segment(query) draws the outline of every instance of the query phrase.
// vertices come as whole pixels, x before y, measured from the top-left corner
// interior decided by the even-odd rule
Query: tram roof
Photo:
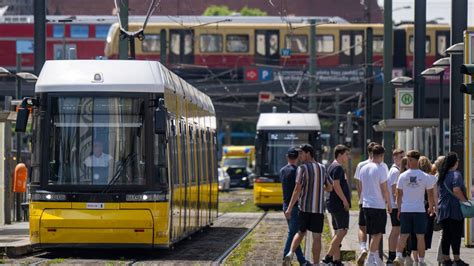
[[[46,62],[42,69],[35,88],[35,93],[52,92],[111,92],[134,93],[138,92],[149,93],[164,93],[166,87],[179,95],[211,113],[215,113],[211,99],[206,95],[185,81],[156,61],[126,60],[51,60]]]
[[[318,115],[315,113],[262,113],[259,117],[257,124],[257,130],[321,130],[321,127]]]

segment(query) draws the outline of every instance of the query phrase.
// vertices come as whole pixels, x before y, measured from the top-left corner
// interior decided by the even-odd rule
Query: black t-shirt
[[[280,169],[280,180],[282,184],[283,193],[283,197],[284,203],[289,204],[291,200],[292,194],[295,187],[295,183],[297,166],[288,164],[287,165]]]
[[[328,168],[328,173],[332,180],[339,180],[340,185],[345,196],[350,206],[351,205],[350,196],[350,192],[348,184],[345,178],[345,173],[343,167],[335,160]],[[327,200],[327,207],[329,212],[337,212],[345,209],[342,201],[336,193],[335,190],[331,191]]]

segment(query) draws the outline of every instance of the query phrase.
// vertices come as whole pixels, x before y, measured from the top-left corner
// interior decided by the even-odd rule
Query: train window
[[[383,36],[374,36],[373,39],[373,52],[376,53],[383,53]]]
[[[96,25],[95,28],[95,37],[101,39],[106,39],[107,37],[110,26],[111,25]],[[147,37],[148,39],[148,34]]]
[[[172,33],[171,36],[171,43],[170,47],[171,53],[176,54],[174,55],[179,55],[180,53],[180,34],[178,33]]]
[[[444,51],[448,48],[447,45],[447,36],[445,35],[438,35],[437,38],[437,53],[444,56],[445,55]]]
[[[227,52],[240,53],[245,53],[249,51],[249,36],[247,35],[227,35],[226,38],[226,48]]]
[[[430,46],[431,48],[431,43],[430,36],[426,36],[425,49],[425,51],[427,54],[431,52]],[[409,38],[409,53],[414,53],[414,37],[412,34]]]
[[[55,60],[68,59],[77,59],[77,57],[76,44],[72,44],[68,43],[69,44],[54,44],[53,48],[54,52],[54,58]]]
[[[53,38],[62,38],[64,37],[64,33],[65,27],[64,25],[53,25]]]
[[[307,53],[308,51],[308,39],[307,35],[287,35],[286,37],[286,41],[285,45],[287,49],[291,49],[292,54],[293,53]]]
[[[265,55],[265,34],[261,33],[262,34],[257,34],[256,41],[257,42],[256,47],[256,52],[260,55]]]
[[[364,42],[363,39],[363,35],[359,34],[356,34],[355,37],[355,47],[354,52],[356,56],[362,54],[363,50],[363,46]]]
[[[71,38],[88,38],[89,36],[89,26],[87,25],[71,25],[70,30],[71,28],[71,34],[70,32]]]
[[[278,34],[272,34],[270,35],[269,44],[269,55],[274,55],[279,52],[278,49]]]
[[[143,52],[160,52],[160,35],[158,34],[147,34],[145,39],[141,42],[141,47]]]
[[[334,52],[334,36],[332,35],[317,35],[316,38],[316,45],[317,53],[330,53]]]
[[[191,54],[193,51],[193,37],[191,33],[186,33],[184,37],[184,54],[187,55]]]
[[[204,53],[221,52],[222,52],[223,48],[223,39],[222,35],[218,34],[201,34],[200,37],[200,51]]]

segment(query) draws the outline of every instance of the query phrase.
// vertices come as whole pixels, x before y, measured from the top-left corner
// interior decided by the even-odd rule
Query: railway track
[[[142,250],[86,249],[88,250],[78,249],[72,250],[68,249],[56,251],[39,251],[29,256],[15,259],[8,259],[3,262],[9,264],[42,265],[59,264],[113,265],[117,264],[126,265],[144,265],[164,263],[167,265],[200,264],[209,265],[217,265],[222,264],[229,255],[247,235],[251,233],[254,229],[265,217],[267,213],[226,213],[220,216],[212,226],[194,234],[189,238],[181,241],[174,246],[169,250]]]

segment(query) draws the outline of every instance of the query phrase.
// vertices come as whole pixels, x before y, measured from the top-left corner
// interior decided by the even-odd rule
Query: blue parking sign
[[[259,68],[258,72],[259,80],[262,81],[269,81],[273,80],[273,70],[270,68]]]

